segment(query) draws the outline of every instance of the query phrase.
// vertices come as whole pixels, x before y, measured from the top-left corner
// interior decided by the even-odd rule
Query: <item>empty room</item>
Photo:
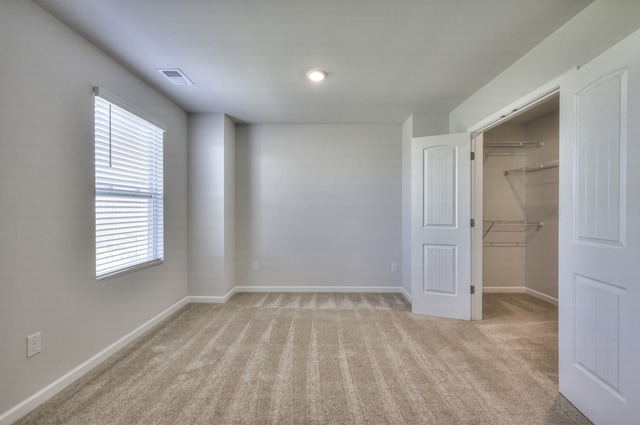
[[[640,416],[640,286],[635,265],[640,252],[640,144],[640,3],[636,0],[406,0],[362,0],[315,2],[308,0],[3,0],[0,4],[0,302],[0,424],[635,424]]]

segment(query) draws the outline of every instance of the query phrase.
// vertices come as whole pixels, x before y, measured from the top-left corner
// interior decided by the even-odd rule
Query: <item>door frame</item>
[[[485,119],[467,129],[472,135],[472,150],[475,154],[476,160],[472,161],[471,180],[471,215],[475,220],[475,226],[472,230],[471,241],[471,282],[474,287],[474,293],[471,298],[471,320],[482,320],[482,305],[483,283],[482,279],[483,271],[482,265],[483,253],[482,238],[483,202],[483,150],[482,139],[483,133],[515,117],[540,104],[560,92],[560,82],[569,75],[577,71],[577,68],[566,73],[509,105],[490,115]]]
[[[482,267],[483,257],[482,243],[483,231],[483,132],[472,132],[471,148],[475,156],[471,166],[471,217],[475,220],[475,225],[471,230],[471,284],[474,289],[471,299],[471,320],[482,320],[482,290],[483,286],[482,279],[483,271]]]

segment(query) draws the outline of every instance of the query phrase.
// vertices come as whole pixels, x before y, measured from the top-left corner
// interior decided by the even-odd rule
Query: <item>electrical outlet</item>
[[[397,263],[393,262],[395,263],[391,263],[391,272],[398,272],[398,263]]]
[[[41,352],[41,334],[42,333],[38,332],[34,334],[27,337],[27,359]]]
[[[259,271],[259,262],[255,261],[252,264],[252,271]]]

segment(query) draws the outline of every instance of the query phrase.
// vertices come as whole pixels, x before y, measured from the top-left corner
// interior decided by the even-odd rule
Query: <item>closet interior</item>
[[[525,292],[542,299],[557,304],[558,290],[558,210],[559,96],[556,95],[483,133],[484,147],[483,171],[483,292]]]

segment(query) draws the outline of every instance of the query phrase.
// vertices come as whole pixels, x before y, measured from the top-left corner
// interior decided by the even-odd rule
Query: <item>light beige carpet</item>
[[[402,296],[391,294],[236,294],[226,305],[190,304],[23,419],[18,424],[437,424],[586,424],[590,423],[558,393],[556,355],[557,313],[554,307],[523,295],[486,295],[485,322],[466,322],[413,315]]]

